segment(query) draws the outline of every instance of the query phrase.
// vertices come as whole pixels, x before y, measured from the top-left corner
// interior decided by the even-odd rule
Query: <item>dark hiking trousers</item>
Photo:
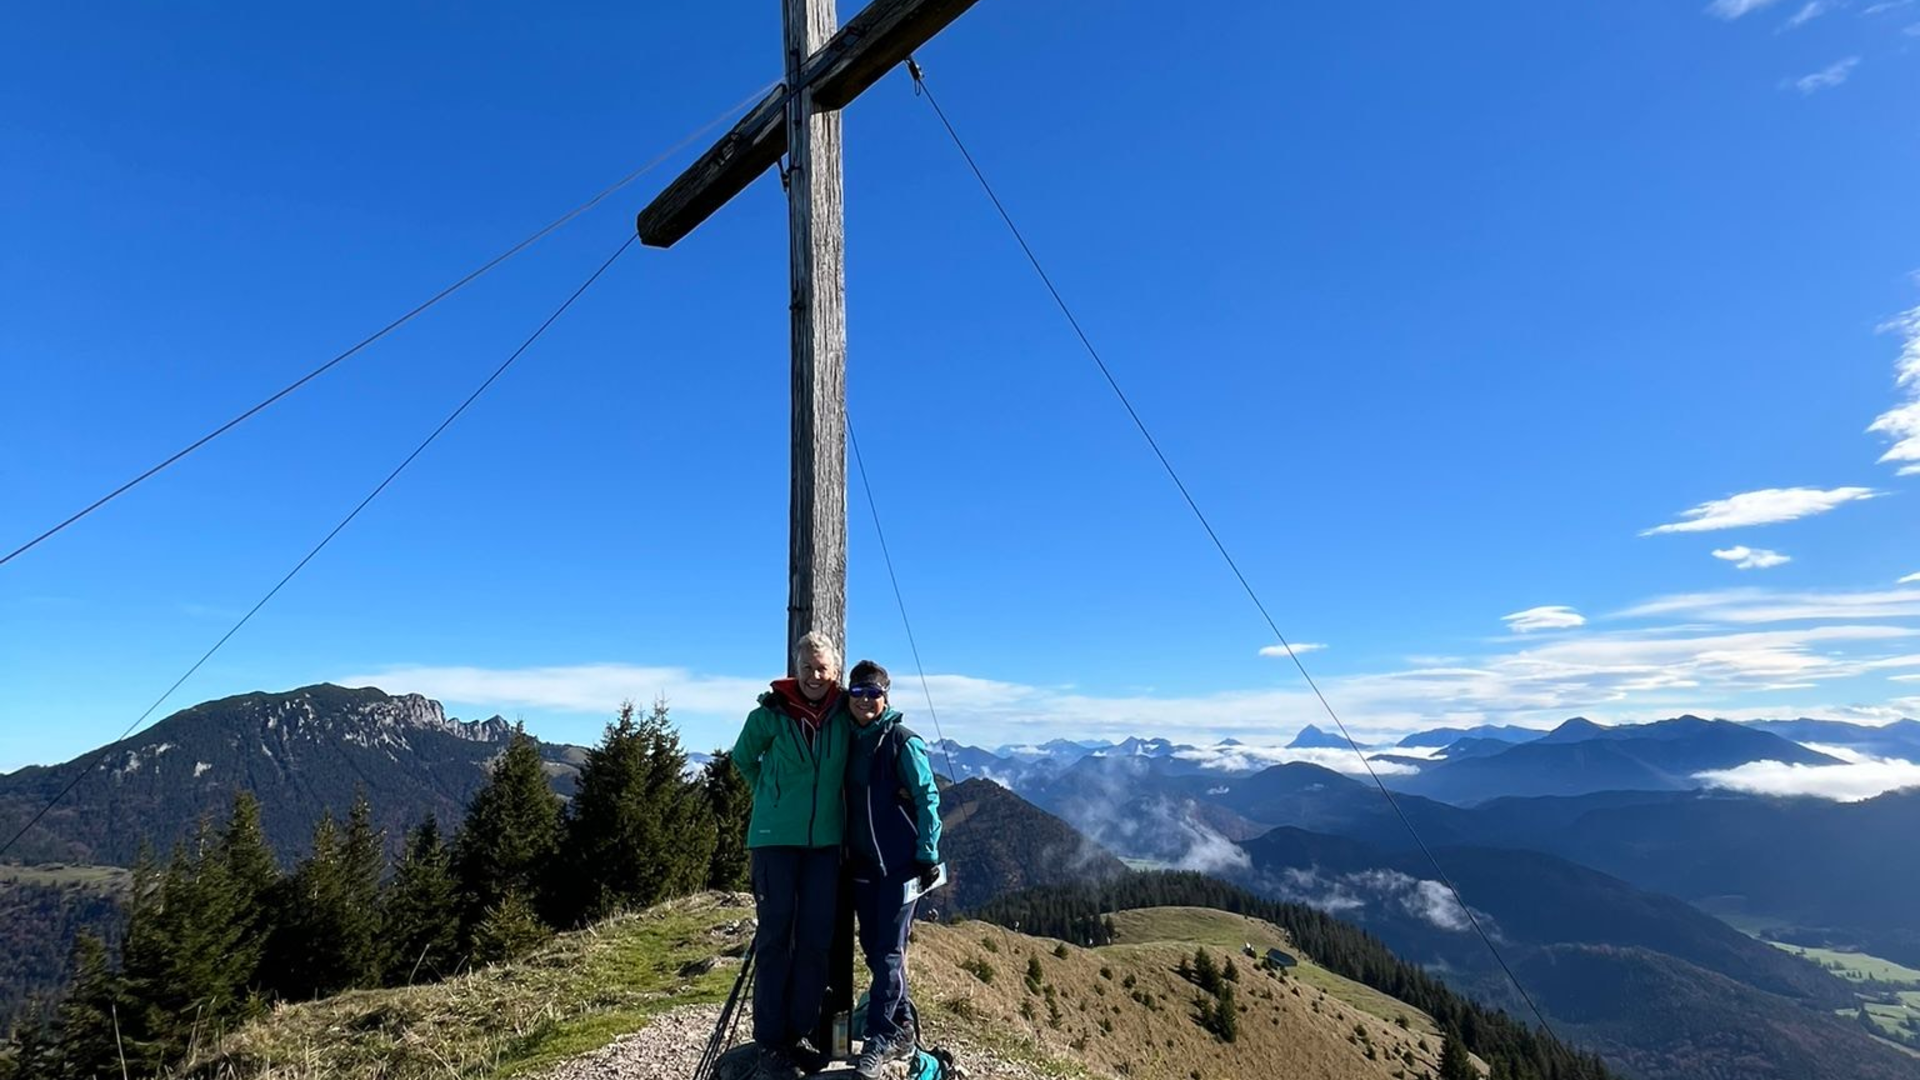
[[[755,982],[753,997],[753,1037],[759,1045],[786,1048],[812,1032],[818,1019],[828,978],[840,869],[840,848],[774,847],[752,848],[752,883],[756,901]]]
[[[894,1037],[906,1027],[910,1013],[906,983],[905,952],[916,903],[901,903],[905,886],[912,874],[888,880],[853,881],[852,888],[859,944],[872,977],[864,1037],[869,1040]]]

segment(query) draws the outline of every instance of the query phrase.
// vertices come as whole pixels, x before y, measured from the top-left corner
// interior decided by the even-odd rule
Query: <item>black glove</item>
[[[929,891],[935,886],[939,870],[939,864],[920,861],[916,861],[917,875],[922,894]]]

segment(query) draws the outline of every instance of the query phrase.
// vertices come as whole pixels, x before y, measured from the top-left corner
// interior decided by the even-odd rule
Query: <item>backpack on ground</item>
[[[907,1074],[908,1080],[958,1080],[961,1074],[951,1052],[943,1048],[936,1047],[930,1050],[916,1044],[914,1054],[909,1064]]]

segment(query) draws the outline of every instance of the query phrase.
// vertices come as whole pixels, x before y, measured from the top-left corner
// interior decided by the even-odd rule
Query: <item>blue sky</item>
[[[937,94],[1204,507],[1343,716],[1375,735],[1450,721],[1809,713],[1875,719],[1920,714],[1919,524],[1920,348],[1920,4],[1246,5],[1189,13],[1141,3],[982,3],[920,54]],[[668,146],[779,73],[777,17],[765,2],[666,6],[335,6],[322,14],[200,5],[21,11],[0,46],[0,296],[0,546],[12,547],[385,322]],[[784,203],[767,177],[674,250],[632,252],[372,508],[159,713],[229,693],[344,680],[439,696],[456,715],[519,715],[545,737],[590,742],[623,696],[669,695],[695,747],[721,743],[783,657],[787,350]],[[1046,734],[1282,738],[1321,715],[1140,441],[902,73],[863,96],[846,119],[851,407],[948,736],[988,745]],[[367,352],[0,572],[0,769],[70,757],[117,734],[610,252],[685,154]],[[911,664],[857,483],[851,526],[851,649],[906,673]]]

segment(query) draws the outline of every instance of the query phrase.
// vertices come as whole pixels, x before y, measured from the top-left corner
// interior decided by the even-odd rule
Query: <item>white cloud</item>
[[[1916,572],[1902,577],[1895,583],[1902,585],[1909,584],[1920,583],[1920,572]]]
[[[1895,363],[1896,388],[1906,392],[1907,400],[1877,417],[1868,427],[1868,432],[1882,435],[1891,440],[1893,445],[1878,459],[1880,463],[1899,464],[1898,476],[1920,474],[1920,306],[1916,306],[1883,325],[1880,331],[1898,333],[1902,340],[1901,352]]]
[[[1713,557],[1734,563],[1736,568],[1742,570],[1771,568],[1791,561],[1791,557],[1777,552],[1765,549],[1752,549],[1745,546],[1737,546],[1727,549],[1717,549],[1712,551]]]
[[[1737,19],[1746,15],[1774,4],[1778,0],[1713,0],[1706,10],[1711,14],[1722,19],[1729,20]]]
[[[1546,728],[1579,714],[1604,722],[1646,721],[1680,714],[1767,716],[1817,715],[1877,724],[1920,714],[1920,698],[1886,697],[1890,677],[1920,672],[1920,587],[1872,593],[1789,592],[1747,588],[1662,598],[1640,605],[1635,624],[1614,613],[1599,630],[1590,624],[1532,636],[1500,636],[1474,655],[1451,655],[1328,678],[1321,686],[1357,739],[1374,745],[1412,730],[1504,722]],[[1284,761],[1307,761],[1357,776],[1365,770],[1351,750],[1278,749],[1306,721],[1321,722],[1322,704],[1306,687],[1284,677],[1267,686],[1186,694],[1117,686],[1097,692],[1065,685],[1032,685],[960,674],[932,674],[928,680],[945,736],[976,746],[1028,741],[1041,729],[1086,738],[1152,735],[1206,745],[1194,758],[1213,769],[1256,769]],[[461,716],[525,713],[533,730],[550,739],[591,743],[621,700],[667,695],[688,746],[705,748],[730,742],[765,681],[668,665],[602,664],[492,669],[469,666],[399,665],[332,681],[435,696]],[[931,727],[916,681],[896,702],[917,726]],[[1375,761],[1382,774],[1414,768]],[[1254,746],[1216,746],[1229,735]]]
[[[1350,749],[1318,748],[1292,748],[1243,744],[1198,747],[1176,753],[1177,759],[1194,762],[1204,769],[1238,773],[1255,772],[1278,764],[1307,763],[1345,774],[1365,776],[1369,762],[1375,774],[1383,776],[1413,774],[1419,771],[1417,767],[1396,762],[1365,761]]]
[[[1898,589],[1874,591],[1787,592],[1756,588],[1736,588],[1708,592],[1672,595],[1647,601],[1611,615],[1609,619],[1667,617],[1679,617],[1719,623],[1748,624],[1801,621],[1879,619],[1920,616],[1920,589]]]
[[[1737,768],[1697,773],[1695,778],[1711,786],[1758,794],[1814,796],[1844,802],[1856,802],[1899,789],[1920,786],[1920,764],[1898,759],[1876,759],[1836,765],[1801,765],[1768,761],[1748,763]]]
[[[1832,6],[1827,0],[1810,0],[1785,22],[1782,29],[1787,30],[1795,29],[1809,22],[1830,10]]]
[[[495,710],[527,708],[612,715],[623,700],[647,703],[662,694],[672,706],[698,712],[738,712],[743,718],[757,695],[768,688],[765,680],[694,674],[685,668],[598,663],[580,665],[498,669],[458,666],[394,666],[373,674],[350,675],[333,681],[349,686],[377,686],[390,692],[416,692],[446,703],[482,705]]]
[[[1882,493],[1863,487],[1843,487],[1832,489],[1797,487],[1756,490],[1702,503],[1680,515],[1683,520],[1643,530],[1641,536],[1675,533],[1709,531],[1790,521],[1827,512],[1849,502],[1874,498]]]
[[[1327,645],[1323,643],[1300,642],[1292,644],[1289,652],[1289,647],[1277,644],[1262,647],[1259,651],[1259,655],[1266,657],[1284,657],[1290,655],[1301,655],[1326,649]]]
[[[1374,869],[1341,874],[1326,873],[1317,867],[1307,869],[1289,867],[1263,877],[1259,883],[1268,894],[1337,914],[1373,909],[1389,912],[1396,911],[1421,919],[1443,931],[1466,932],[1473,926],[1450,888],[1440,881],[1419,878],[1391,869]],[[1485,912],[1473,913],[1485,925],[1493,923]]]
[[[1790,84],[1803,95],[1808,95],[1843,84],[1860,62],[1860,57],[1854,56],[1836,62],[1821,70],[1792,80]]]
[[[1522,634],[1549,629],[1565,629],[1583,626],[1586,622],[1586,618],[1569,606],[1556,605],[1536,607],[1502,616],[1512,632]]]

